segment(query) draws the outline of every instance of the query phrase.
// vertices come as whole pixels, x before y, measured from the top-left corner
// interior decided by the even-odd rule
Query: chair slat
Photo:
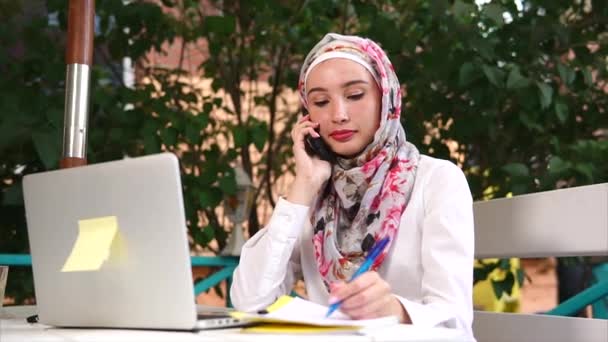
[[[524,257],[608,255],[608,183],[544,192],[474,203],[476,258],[498,257]]]
[[[473,330],[477,342],[499,342],[532,341],[570,342],[574,341],[603,342],[608,341],[608,320],[566,317],[543,315],[503,313],[498,313],[475,311],[474,316]]]

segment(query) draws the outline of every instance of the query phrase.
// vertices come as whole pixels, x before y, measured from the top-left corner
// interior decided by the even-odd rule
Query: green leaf
[[[558,119],[561,124],[564,124],[567,120],[569,114],[569,110],[568,105],[560,101],[556,101],[555,104],[555,112]]]
[[[233,160],[237,158],[238,157],[238,153],[236,149],[232,148],[229,148],[226,153],[226,157],[230,160]]]
[[[227,36],[235,32],[236,28],[236,21],[234,17],[229,15],[223,16],[205,16],[204,18],[203,27],[206,32],[214,33]]]
[[[256,106],[261,106],[266,105],[267,101],[265,96],[254,96],[254,102]]]
[[[209,124],[210,121],[210,117],[209,113],[201,112],[195,117],[195,121],[198,123],[199,129],[200,131],[205,130]]]
[[[490,273],[498,267],[499,267],[499,262],[495,262],[489,263],[488,262],[482,259],[477,260],[481,266],[475,266],[474,269],[474,283],[485,280],[487,279]]]
[[[468,86],[476,80],[480,78],[480,74],[472,63],[468,62],[462,64],[459,70],[459,86],[464,87]]]
[[[177,140],[178,132],[175,128],[171,127],[167,127],[161,131],[161,138],[163,143],[167,146],[174,146],[177,144]]]
[[[528,185],[525,183],[516,183],[511,186],[511,189],[510,189],[514,196],[515,195],[519,195],[528,193]]]
[[[253,136],[253,141],[254,145],[259,152],[262,152],[266,143],[267,139],[268,138],[264,135],[260,134],[257,134]]]
[[[523,269],[522,268],[518,268],[516,271],[517,278],[517,282],[520,287],[523,286],[524,281],[525,277],[525,274]]]
[[[553,95],[553,88],[549,85],[545,83],[540,82],[536,82],[540,92],[539,97],[542,109],[543,108],[544,109],[548,108],[551,104]]]
[[[587,182],[591,184],[594,183],[594,178],[593,174],[594,172],[594,168],[593,164],[587,163],[576,163],[573,168],[577,171],[585,176]]]
[[[529,85],[530,81],[529,79],[521,75],[519,68],[512,68],[508,76],[507,83],[506,85],[507,89],[516,89],[523,88]]]
[[[506,288],[503,282],[501,281],[499,281],[491,280],[491,282],[494,294],[497,299],[501,299],[503,297],[503,293],[506,292]]]
[[[173,1],[169,0],[161,0],[161,1],[163,5],[163,6],[171,8],[175,6],[175,3]]]
[[[192,230],[192,234],[195,241],[196,242],[202,246],[206,246],[208,244],[213,240],[214,236],[214,230],[212,226],[208,225],[201,229],[200,230],[197,226],[193,229]]]
[[[49,122],[53,127],[58,128],[63,128],[63,118],[64,112],[56,108],[55,109],[51,108],[46,113],[46,117]]]
[[[203,233],[208,240],[209,241],[211,241],[213,239],[214,235],[214,230],[213,226],[209,225],[208,225],[203,229]]]
[[[553,136],[550,138],[550,142],[549,142],[553,149],[559,154],[560,150],[561,150],[560,143],[559,139],[555,136]]]
[[[121,141],[121,137],[123,136],[123,129],[119,127],[114,127],[110,129],[108,138],[112,141],[117,142]]]
[[[203,105],[203,113],[208,115],[213,109],[213,103],[209,102],[205,102]]]
[[[160,151],[160,141],[159,137],[155,134],[148,134],[143,137],[144,150],[146,154],[152,154],[159,153]]]
[[[593,78],[592,74],[591,69],[590,67],[587,67],[583,69],[584,80],[586,85],[589,86],[593,86]]]
[[[267,125],[265,122],[255,119],[251,116],[248,122],[249,128],[250,126],[249,135],[252,140],[254,145],[258,151],[262,151],[264,147],[267,140],[268,130]]]
[[[199,243],[204,246],[210,243],[214,238],[215,233],[214,235],[215,230],[213,226],[209,225],[206,225],[201,231]]]
[[[477,54],[485,60],[491,61],[495,61],[496,59],[501,57],[497,53],[496,49],[501,44],[500,40],[488,38],[475,37],[470,39],[472,40],[469,43],[474,53]]]
[[[212,187],[205,189],[201,190],[199,197],[199,203],[201,207],[206,208],[214,208],[219,205],[222,199],[222,194],[221,190],[216,187]]]
[[[229,195],[235,195],[237,190],[236,178],[235,177],[234,172],[231,172],[231,173],[219,179],[219,186],[221,190],[225,193]]]
[[[515,278],[512,272],[507,272],[504,280],[498,281],[493,280],[491,281],[494,292],[497,299],[501,299],[504,293],[511,295],[514,286]]]
[[[152,118],[147,118],[142,128],[142,135],[156,135],[158,130],[158,123],[156,119]]]
[[[512,293],[515,283],[515,276],[513,272],[507,272],[507,273],[503,282],[505,288],[505,292],[510,296],[512,295]]]
[[[550,173],[557,174],[561,173],[571,168],[571,163],[563,160],[560,157],[556,156],[552,156],[548,164],[548,168]]]
[[[562,81],[563,82],[567,85],[570,85],[575,79],[576,75],[575,71],[571,68],[561,63],[558,63],[557,66],[558,72]]]
[[[189,143],[195,145],[199,145],[201,142],[201,133],[200,135],[199,127],[191,123],[191,124],[185,126],[185,136]]]
[[[483,268],[475,267],[473,271],[474,273],[474,286],[477,282],[486,280],[490,272],[491,271],[486,268]]]
[[[484,73],[487,78],[490,82],[492,84],[497,87],[502,88],[504,84],[504,79],[505,75],[504,71],[503,71],[497,67],[486,65],[484,64],[482,67]]]
[[[501,169],[513,177],[524,177],[529,176],[529,170],[527,166],[521,163],[509,163],[511,164],[504,165]]]
[[[6,118],[7,114],[3,113],[2,121],[0,119],[0,152],[2,152],[5,148],[9,147],[18,142],[27,136],[24,137],[25,130],[22,126],[22,124],[13,118],[9,117],[8,121]],[[3,122],[3,120],[7,120]]]
[[[536,131],[537,132],[542,133],[546,130],[526,112],[520,112],[518,116],[519,116],[520,121],[523,123],[525,127],[532,131]]]
[[[233,127],[232,132],[235,145],[235,147],[243,147],[246,145],[247,139],[246,128],[242,126],[238,125]]]
[[[55,169],[58,165],[61,154],[61,143],[60,136],[58,133],[51,131],[45,131],[41,132],[36,132],[32,134],[32,139],[37,153],[39,157],[47,170]]]
[[[472,15],[475,11],[476,7],[475,5],[466,3],[460,0],[456,0],[452,8],[452,12],[455,16],[456,20],[462,23],[469,23],[472,19]]]
[[[10,186],[5,189],[2,198],[2,204],[8,206],[20,206],[24,205],[23,195],[22,190],[22,185],[19,181],[19,183],[14,183]]]
[[[484,5],[482,9],[482,13],[487,17],[493,21],[498,26],[496,27],[501,27],[504,25],[504,21],[503,14],[507,11],[504,7],[499,4],[493,3],[489,3],[485,5]]]
[[[223,284],[221,283],[217,283],[213,288],[216,294],[222,299],[226,298],[225,297],[225,295],[221,285]]]

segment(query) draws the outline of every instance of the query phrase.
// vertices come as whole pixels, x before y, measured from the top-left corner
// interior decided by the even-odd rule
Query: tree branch
[[[269,120],[268,151],[271,152],[274,141],[274,128],[276,116],[276,104],[277,98],[280,88],[280,79],[282,75],[286,49],[284,45],[280,50],[277,59],[277,63],[275,67],[275,72],[273,80],[272,91],[269,106],[270,119]],[[268,153],[266,164],[266,176],[267,196],[272,207],[276,206],[272,194],[272,188],[271,173],[273,161],[273,153]]]
[[[341,34],[345,34],[346,30],[346,25],[348,17],[347,13],[348,9],[348,5],[349,1],[345,0],[343,0],[343,7],[342,20],[340,26],[341,26],[340,31],[341,29]]]

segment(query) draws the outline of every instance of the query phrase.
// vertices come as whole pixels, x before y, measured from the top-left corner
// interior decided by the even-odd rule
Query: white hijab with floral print
[[[380,266],[397,234],[402,216],[407,206],[414,184],[419,156],[417,148],[406,140],[405,133],[399,119],[401,110],[401,88],[391,63],[383,50],[374,42],[365,38],[328,33],[310,52],[303,63],[298,87],[302,104],[307,107],[305,84],[309,69],[315,60],[324,54],[333,51],[337,51],[357,55],[353,60],[362,60],[367,64],[366,69],[374,71],[374,76],[382,93],[381,118],[380,126],[375,134],[373,142],[369,145],[357,156],[351,159],[338,158],[338,162],[332,167],[332,175],[327,187],[318,197],[311,216],[311,222],[314,229],[313,242],[318,269],[327,287],[331,282],[347,280],[363,261],[365,256],[361,245],[364,238],[369,234],[377,241],[388,236],[391,242],[373,265],[371,270],[375,270]]]

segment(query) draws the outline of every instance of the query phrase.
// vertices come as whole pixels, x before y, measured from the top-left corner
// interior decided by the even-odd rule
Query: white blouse
[[[399,299],[407,311],[414,325],[424,327],[441,326],[460,329],[473,340],[472,329],[473,312],[472,301],[474,246],[474,228],[471,192],[462,171],[451,162],[421,155],[418,167],[414,188],[408,205],[402,216],[396,239],[392,244],[385,260],[378,270],[379,275],[389,283],[395,296]],[[329,295],[317,268],[312,241],[313,230],[309,220],[309,207],[291,203],[284,199],[279,199],[268,224],[245,243],[242,249],[239,266],[235,270],[230,294],[233,305],[242,311],[256,311],[264,308],[275,301],[279,296],[290,293],[299,275],[303,276],[309,300],[327,305]]]

